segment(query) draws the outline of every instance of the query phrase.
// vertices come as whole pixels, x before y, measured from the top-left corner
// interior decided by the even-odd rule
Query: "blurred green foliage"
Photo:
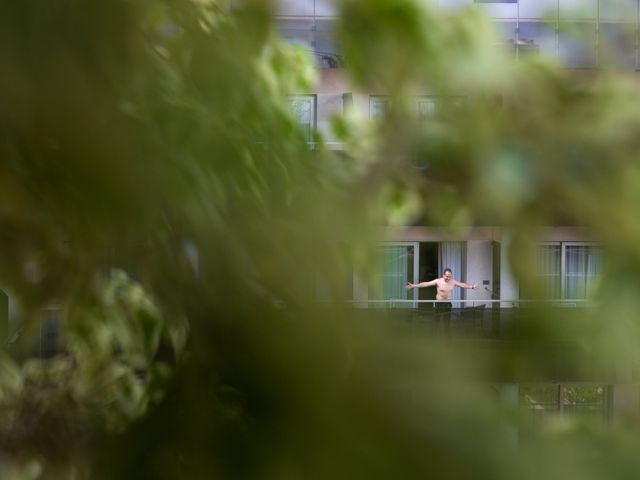
[[[395,106],[379,125],[371,125],[349,112],[334,122],[348,154],[338,157],[321,145],[312,151],[288,110],[287,95],[313,89],[314,69],[307,55],[277,38],[266,2],[182,1],[39,2],[28,0],[0,5],[0,269],[2,283],[22,309],[26,341],[0,362],[0,477],[9,479],[390,478],[634,478],[637,471],[637,414],[603,432],[583,423],[564,424],[516,447],[517,408],[504,401],[500,383],[544,376],[546,364],[539,359],[551,346],[568,338],[600,362],[628,368],[636,364],[640,273],[639,222],[640,169],[636,160],[640,125],[637,87],[632,79],[608,72],[577,76],[538,56],[511,63],[497,46],[489,22],[473,9],[445,16],[412,0],[344,0],[338,33],[353,84],[363,91],[388,91]],[[376,224],[417,222],[463,231],[471,224],[504,225],[513,235],[511,258],[520,282],[533,284],[535,238],[546,224],[583,225],[607,251],[607,271],[596,307],[577,319],[557,312],[536,312],[509,346],[492,348],[442,343],[381,313],[354,311],[343,304],[342,283],[354,266],[365,277],[375,271]],[[50,358],[32,358],[29,341],[44,307],[58,304],[62,321],[60,353]],[[452,103],[424,123],[417,123],[409,111],[409,98],[426,86]],[[316,279],[322,279],[329,304],[316,303]]]

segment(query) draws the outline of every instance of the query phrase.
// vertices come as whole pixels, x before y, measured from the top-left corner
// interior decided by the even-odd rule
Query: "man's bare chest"
[[[452,291],[454,287],[454,283],[453,281],[447,282],[443,280],[438,280],[437,285],[438,290],[445,292],[450,292]]]

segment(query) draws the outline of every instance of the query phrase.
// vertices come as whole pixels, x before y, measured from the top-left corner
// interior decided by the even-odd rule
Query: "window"
[[[391,101],[389,97],[383,96],[370,96],[370,109],[369,116],[370,114],[370,119],[375,120],[382,119],[386,115],[387,115],[391,108]]]
[[[316,99],[315,95],[303,95],[299,96],[293,96],[289,97],[291,111],[295,121],[299,124],[305,139],[308,142],[312,142],[316,121]]]
[[[518,10],[519,8],[519,15],[520,19],[527,18],[543,19],[544,18],[553,18],[557,15],[558,7],[558,0],[520,0]]]
[[[581,19],[586,20],[594,20],[597,16],[597,0],[559,0],[558,4],[559,10],[559,15],[560,19],[573,19],[577,20]]]
[[[635,19],[637,18],[638,5],[637,0],[599,0],[598,7],[598,16],[600,20],[612,21],[629,22],[635,23]]]
[[[443,268],[452,268],[455,280],[464,281],[466,242],[450,242],[398,242],[382,244],[379,248],[379,266],[378,273],[368,288],[368,299],[378,301],[373,302],[371,306],[388,307],[411,307],[415,308],[419,305],[405,300],[435,300],[436,287],[409,290],[405,289],[408,281],[414,283],[432,280],[442,276]],[[455,308],[462,307],[460,300],[464,300],[464,291],[459,288],[454,288],[452,298]],[[394,303],[394,299],[401,302]]]
[[[41,358],[49,358],[58,353],[59,345],[59,332],[61,321],[61,307],[57,305],[50,305],[43,309],[41,313],[39,328],[38,355]]]
[[[543,287],[543,294],[545,298],[558,299],[562,297],[561,292],[561,245],[542,245],[537,248],[536,254],[537,272],[539,282]]]
[[[597,24],[593,22],[562,21],[559,25],[558,30],[558,51],[559,57],[565,67],[574,68],[594,68],[596,64]]]
[[[564,298],[575,299],[585,299],[593,292],[597,284],[602,271],[602,255],[601,248],[597,246],[579,245],[564,245],[564,283],[563,288]]]
[[[610,389],[607,385],[581,384],[547,384],[545,385],[523,386],[520,390],[520,406],[523,411],[523,418],[525,426],[534,427],[539,427],[552,420],[559,417],[568,417],[576,420],[602,422],[608,419],[610,400]]]
[[[605,22],[601,21],[599,25],[598,48],[597,56],[599,65],[604,68],[610,67],[619,68],[634,69],[636,65],[636,24],[631,22],[627,23],[621,23]]]
[[[552,299],[587,299],[594,291],[597,286],[603,267],[602,248],[598,245],[582,243],[565,242],[562,243],[539,245],[536,253],[537,275],[545,297]]]
[[[430,96],[420,96],[415,98],[414,105],[415,110],[413,112],[419,121],[423,121],[434,116],[437,110],[439,101],[436,97]],[[370,119],[375,120],[383,118],[392,109],[392,102],[390,98],[386,96],[370,96]],[[454,106],[459,105],[459,99],[455,99],[453,103]]]
[[[433,97],[419,97],[416,102],[417,115],[418,121],[422,122],[434,116],[437,109],[437,100]]]
[[[517,22],[513,21],[494,21],[493,25],[498,36],[498,40],[500,45],[515,45],[517,36]]]
[[[406,300],[417,299],[417,288],[410,291],[406,289],[407,282],[417,283],[418,261],[418,242],[400,242],[381,245],[379,251],[379,272],[370,293],[370,300]],[[399,302],[397,306],[391,302],[387,302],[384,307],[392,306],[407,307],[414,306],[409,302]]]
[[[533,52],[541,54],[553,58],[557,56],[557,32],[555,26],[547,23],[535,21],[520,21],[518,27],[518,45],[522,45],[526,53]]]
[[[475,0],[478,5],[486,14],[492,18],[517,18],[517,1],[513,0],[508,1],[504,0]]]

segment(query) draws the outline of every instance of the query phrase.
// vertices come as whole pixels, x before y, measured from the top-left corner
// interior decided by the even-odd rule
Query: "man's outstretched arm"
[[[456,286],[466,289],[475,289],[477,288],[477,284],[474,284],[470,285],[463,282],[455,281]]]
[[[433,280],[431,281],[418,283],[414,284],[410,282],[408,282],[406,287],[407,289],[428,287],[436,285],[437,280]]]

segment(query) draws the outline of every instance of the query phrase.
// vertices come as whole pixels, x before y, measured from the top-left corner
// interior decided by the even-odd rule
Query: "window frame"
[[[580,299],[566,298],[567,283],[566,276],[567,272],[566,263],[566,249],[571,246],[586,247],[601,247],[600,243],[592,241],[546,241],[544,242],[538,242],[535,247],[552,246],[560,246],[560,267],[559,271],[560,277],[560,297],[556,299],[550,299],[553,300],[572,301],[585,299]],[[536,272],[536,275],[541,275],[541,272]]]
[[[518,402],[520,409],[527,412],[534,409],[534,407],[525,403],[524,398],[524,390],[528,388],[532,389],[539,388],[553,388],[556,390],[555,395],[555,403],[554,401],[555,410],[549,410],[547,413],[561,417],[567,416],[571,418],[571,414],[566,412],[568,409],[563,401],[563,394],[567,388],[602,388],[602,407],[601,411],[602,417],[602,422],[608,423],[611,419],[613,404],[612,399],[614,384],[604,382],[574,382],[568,381],[566,382],[542,382],[524,383],[519,386]]]
[[[420,242],[416,241],[385,241],[383,242],[379,242],[377,248],[392,247],[413,247],[414,251],[413,260],[413,277],[410,281],[416,284],[419,280],[419,266]],[[418,289],[412,289],[411,294],[414,298],[406,300],[413,300],[411,307],[416,309],[417,305],[416,300],[418,300]],[[368,294],[369,300],[385,300],[384,298],[378,299],[371,299],[371,292],[376,290],[371,289],[372,285],[368,285],[368,289],[369,293]]]
[[[296,100],[310,100],[311,110],[311,119],[309,127],[309,136],[307,140],[307,144],[313,144],[315,143],[313,139],[314,135],[317,130],[317,94],[297,94],[288,96],[289,108],[294,121],[297,126],[302,129],[306,127],[305,126],[294,113],[295,113],[292,107],[292,102]]]
[[[386,112],[392,108],[392,103],[390,95],[369,95],[369,106],[368,104],[369,112],[369,120],[378,121],[382,120],[385,116]],[[374,103],[377,101],[384,101],[387,105],[387,110],[381,115],[374,115]]]

